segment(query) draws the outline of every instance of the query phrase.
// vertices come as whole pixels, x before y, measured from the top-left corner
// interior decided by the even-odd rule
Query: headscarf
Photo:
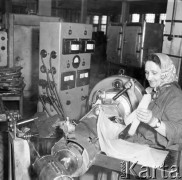
[[[164,84],[168,84],[174,82],[174,81],[178,81],[178,78],[176,73],[176,69],[173,63],[173,62],[169,56],[165,54],[161,53],[153,53],[153,55],[156,55],[159,59],[161,63],[161,82],[160,87],[164,85]]]

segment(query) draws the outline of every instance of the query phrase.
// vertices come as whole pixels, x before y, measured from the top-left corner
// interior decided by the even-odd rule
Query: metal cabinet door
[[[123,49],[122,64],[128,66],[141,67],[140,56],[141,45],[142,37],[142,26],[138,25],[139,26],[132,25],[134,26],[126,26],[125,29],[124,34]]]
[[[120,64],[121,57],[122,35],[122,26],[109,26],[107,32],[107,47],[106,51],[107,55],[107,61],[108,61],[115,64]]]

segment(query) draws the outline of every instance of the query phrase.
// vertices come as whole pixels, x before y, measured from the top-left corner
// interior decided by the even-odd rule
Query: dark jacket
[[[169,148],[172,146],[182,143],[182,92],[177,82],[173,82],[173,83],[165,85],[158,90],[157,92],[157,96],[153,99],[149,105],[149,109],[152,110],[154,116],[164,122],[166,126],[166,134],[167,136],[165,137],[161,135],[154,129],[149,126],[145,124],[141,124],[141,127],[139,127],[139,131],[145,138],[147,140],[151,142],[151,144],[156,145],[167,148]]]

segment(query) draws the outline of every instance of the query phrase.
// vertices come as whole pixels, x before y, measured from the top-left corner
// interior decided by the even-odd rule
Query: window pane
[[[102,24],[107,24],[107,16],[102,16],[101,23]]]
[[[146,22],[153,23],[155,22],[155,14],[146,14],[145,18]]]
[[[166,14],[160,14],[160,18],[159,23],[161,23],[165,24],[166,16]]]
[[[103,33],[106,34],[106,25],[101,25],[101,31],[105,32]]]
[[[99,22],[99,16],[94,16],[93,19],[93,24],[98,24]]]
[[[132,14],[132,22],[139,22],[140,16],[139,14]]]

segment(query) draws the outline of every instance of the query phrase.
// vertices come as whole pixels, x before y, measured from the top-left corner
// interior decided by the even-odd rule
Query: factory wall
[[[39,48],[38,50],[39,42],[39,22],[42,21],[60,21],[60,20],[60,18],[38,16],[34,15],[25,15],[11,14],[9,18],[7,23],[9,27],[8,32],[8,38],[9,42],[8,44],[9,48],[8,55],[9,60],[8,61],[10,67],[19,65],[23,67],[22,74],[24,78],[26,84],[25,91],[25,96],[36,95],[37,93],[37,88],[38,66],[38,62]],[[176,6],[174,14],[173,9],[173,5],[175,1],[169,0],[168,2],[166,27],[164,33],[164,39],[162,52],[169,54],[175,62],[178,72],[179,76],[181,76],[181,70],[180,72],[181,64],[181,38],[180,36],[182,27],[180,22],[181,18],[180,13],[182,5],[181,6],[181,1],[177,0],[175,6]],[[92,61],[90,62],[96,64],[94,74],[101,72],[99,70],[103,71],[103,73],[107,72],[106,59],[106,55],[104,51],[106,51],[105,44],[107,43],[103,40],[100,44],[96,44],[95,53],[91,56]],[[59,12],[61,11],[55,11],[51,14],[57,16],[61,16],[64,18],[61,21],[74,22],[79,22],[80,14],[76,11],[66,11]],[[171,27],[173,27],[173,32],[174,38],[170,41],[168,41],[168,36],[171,30]],[[90,23],[92,17],[87,17],[87,23]],[[170,18],[171,20],[173,15],[173,21],[170,22]],[[36,18],[36,23],[34,22]]]

